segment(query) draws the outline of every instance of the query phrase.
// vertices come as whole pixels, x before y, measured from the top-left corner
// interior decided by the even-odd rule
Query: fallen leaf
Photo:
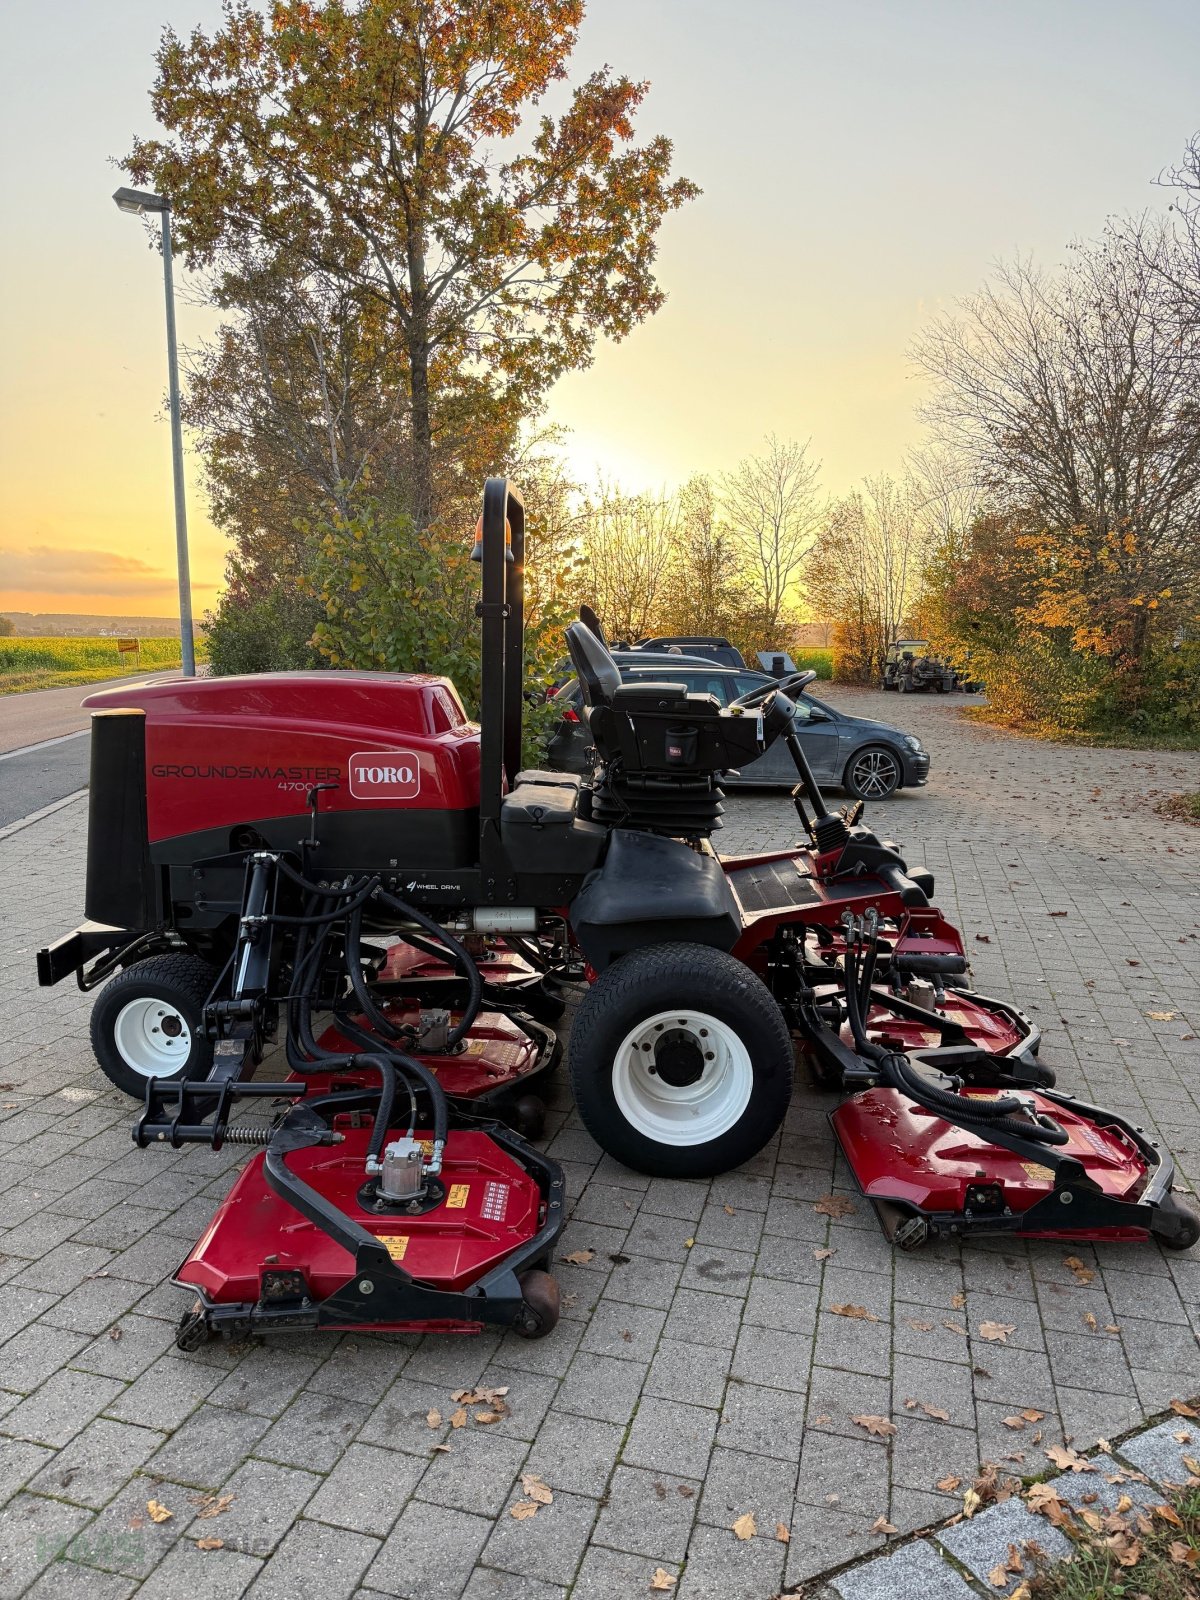
[[[1003,1589],[1008,1586],[1009,1576],[1004,1564],[997,1564],[988,1574],[988,1581],[994,1588]]]
[[[1200,1560],[1200,1548],[1188,1544],[1180,1540],[1172,1540],[1169,1546],[1169,1553],[1174,1564],[1185,1566],[1195,1566]]]
[[[731,1217],[736,1215],[736,1211],[733,1207],[726,1203],[723,1207],[724,1212]]]
[[[1098,1328],[1098,1322],[1093,1312],[1089,1311],[1083,1314],[1083,1323],[1090,1330],[1095,1332]]]
[[[1070,1470],[1074,1472],[1093,1472],[1097,1469],[1070,1446],[1049,1446],[1044,1452],[1047,1458],[1062,1470]]]
[[[968,1329],[961,1324],[952,1320],[944,1319],[942,1323],[943,1328],[964,1337],[968,1337]]]
[[[650,1581],[650,1589],[657,1591],[670,1591],[677,1583],[677,1578],[661,1567],[656,1568]]]
[[[815,1260],[825,1260],[831,1257],[835,1254],[835,1250],[828,1247],[818,1247],[813,1249],[813,1255]]]
[[[449,1444],[439,1443],[431,1447],[432,1453],[451,1453],[452,1448]]]
[[[123,1336],[123,1331],[120,1326],[115,1325],[108,1330],[108,1338],[115,1342],[120,1341]]]
[[[507,1408],[500,1410],[485,1411],[481,1410],[474,1413],[474,1420],[476,1424],[483,1425],[493,1424],[501,1420],[507,1413]]]
[[[777,1523],[775,1536],[777,1541],[786,1544],[790,1542],[790,1531],[788,1527],[782,1523]]]
[[[857,1208],[855,1204],[848,1196],[829,1193],[813,1204],[813,1210],[818,1213],[836,1219],[857,1213]]]
[[[898,1432],[897,1426],[888,1419],[882,1416],[870,1414],[854,1415],[850,1420],[857,1425],[863,1428],[870,1434],[877,1437],[888,1437],[894,1435]]]
[[[450,1416],[450,1424],[453,1429],[462,1429],[467,1423],[469,1417],[469,1413],[465,1407],[461,1406]]]
[[[231,1492],[221,1495],[207,1495],[202,1498],[197,1516],[197,1520],[207,1520],[223,1514],[232,1504],[235,1497]]]
[[[197,1548],[202,1551],[211,1551],[223,1549],[225,1544],[224,1540],[216,1537],[203,1537],[196,1541]]]
[[[1200,1477],[1200,1460],[1193,1456],[1185,1454],[1182,1458],[1184,1465],[1192,1476],[1196,1477]]]
[[[1146,1016],[1153,1020],[1170,1021],[1177,1019],[1178,1013],[1174,1011],[1146,1011]]]
[[[931,1418],[938,1421],[949,1422],[950,1416],[948,1412],[927,1402],[921,1402],[921,1409]]]
[[[975,1489],[970,1488],[964,1492],[963,1501],[963,1514],[969,1521],[982,1504],[982,1497]]]
[[[1072,1271],[1078,1282],[1084,1285],[1089,1284],[1094,1280],[1095,1270],[1089,1267],[1077,1256],[1072,1255],[1064,1258],[1063,1265]]]
[[[1026,1408],[1020,1413],[1027,1422],[1034,1423],[1044,1420],[1046,1414],[1043,1412],[1034,1408]]]
[[[1200,1417],[1200,1411],[1180,1400],[1176,1399],[1172,1399],[1169,1403],[1169,1408],[1176,1414],[1195,1419]]]
[[[535,1516],[540,1508],[540,1503],[532,1499],[526,1499],[515,1503],[510,1510],[510,1516],[515,1520],[527,1520]]]
[[[1182,1530],[1184,1526],[1182,1519],[1173,1507],[1166,1503],[1160,1503],[1152,1507],[1152,1515],[1157,1517]]]
[[[541,1505],[550,1505],[553,1501],[553,1494],[550,1489],[538,1475],[531,1473],[522,1473],[521,1478],[522,1488],[527,1496],[532,1500]]]
[[[898,1532],[898,1528],[887,1520],[884,1515],[880,1515],[872,1525],[870,1531],[877,1534],[891,1535]]]
[[[956,1492],[961,1486],[961,1478],[955,1475],[949,1474],[938,1480],[935,1485],[936,1488],[944,1492],[951,1493]]]
[[[442,1413],[436,1408],[431,1408],[426,1415],[426,1423],[432,1429],[437,1429],[442,1424]]]
[[[1113,1551],[1121,1567],[1131,1567],[1136,1565],[1142,1553],[1141,1544],[1136,1540],[1131,1539],[1126,1532],[1121,1531],[1111,1534],[1104,1543]]]
[[[156,1499],[152,1499],[147,1502],[146,1509],[153,1523],[160,1524],[172,1518],[173,1514],[168,1508]]]
[[[756,1535],[757,1529],[755,1519],[752,1513],[746,1513],[738,1518],[730,1527],[740,1541],[747,1541]]]
[[[1015,1431],[1022,1431],[1026,1426],[1026,1420],[1023,1416],[1017,1415],[1011,1415],[1002,1419],[1004,1425],[1009,1428]]]
[[[844,1317],[872,1322],[879,1322],[879,1317],[872,1313],[865,1307],[848,1303],[846,1304],[835,1304],[831,1306],[832,1313]]]
[[[1005,1564],[1006,1570],[1013,1575],[1021,1574],[1024,1570],[1024,1563],[1019,1550],[1015,1544],[1010,1543],[1008,1547],[1008,1555]]]
[[[1006,1343],[1008,1335],[1016,1331],[1016,1325],[987,1321],[980,1324],[979,1332],[981,1337],[987,1341]]]
[[[685,1248],[691,1250],[694,1246],[696,1241],[694,1237],[690,1237],[684,1240]]]
[[[951,1305],[953,1309],[960,1310],[964,1308],[966,1304],[966,1295],[962,1292],[956,1292],[951,1298]]]
[[[559,1258],[565,1263],[583,1265],[591,1261],[595,1255],[595,1251],[588,1249],[578,1249]]]
[[[677,1491],[680,1497],[687,1499],[693,1498],[695,1494],[695,1490],[689,1485],[680,1483],[677,1487]]]
[[[932,1331],[933,1325],[932,1323],[913,1318],[907,1319],[907,1325],[914,1330],[923,1332]]]

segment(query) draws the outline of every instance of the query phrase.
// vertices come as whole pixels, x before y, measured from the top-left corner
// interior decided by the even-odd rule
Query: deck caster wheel
[[[1056,1082],[1056,1073],[1054,1069],[1036,1059],[1031,1058],[1015,1066],[1012,1075],[1014,1082],[1022,1086],[1038,1088],[1053,1088]]]
[[[213,1336],[208,1324],[205,1309],[200,1301],[196,1301],[192,1307],[182,1316],[177,1327],[175,1343],[179,1350],[190,1353],[202,1348]]]
[[[535,1141],[541,1138],[544,1131],[546,1119],[546,1104],[538,1095],[526,1094],[520,1096],[506,1108],[506,1119],[511,1127],[523,1138],[530,1141]]]
[[[514,1331],[526,1339],[542,1338],[551,1332],[558,1322],[560,1313],[560,1292],[557,1280],[547,1272],[535,1269],[521,1273],[519,1280],[524,1304],[520,1315],[514,1325]]]
[[[1167,1195],[1155,1211],[1150,1231],[1163,1248],[1176,1251],[1189,1250],[1200,1240],[1200,1216],[1191,1204],[1174,1193]]]
[[[553,1025],[561,1019],[566,1009],[566,1000],[548,980],[543,980],[523,992],[522,1003],[534,1019],[545,1024]]]

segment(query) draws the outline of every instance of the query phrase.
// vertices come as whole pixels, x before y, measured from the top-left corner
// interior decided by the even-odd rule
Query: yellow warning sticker
[[[469,1191],[469,1185],[464,1183],[452,1184],[449,1190],[446,1203],[448,1209],[462,1209],[466,1207]]]
[[[376,1237],[383,1243],[389,1255],[393,1261],[401,1261],[405,1256],[410,1237],[406,1235],[377,1235]]]
[[[1030,1162],[1022,1162],[1020,1164],[1030,1179],[1036,1181],[1044,1181],[1053,1182],[1054,1174],[1053,1170],[1043,1165]]]

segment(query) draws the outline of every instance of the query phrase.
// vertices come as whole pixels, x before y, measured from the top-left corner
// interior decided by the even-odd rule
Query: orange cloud
[[[59,548],[43,545],[22,550],[0,549],[0,595],[11,605],[13,597],[43,596],[152,597],[168,600],[176,594],[176,576],[139,559],[108,550]]]

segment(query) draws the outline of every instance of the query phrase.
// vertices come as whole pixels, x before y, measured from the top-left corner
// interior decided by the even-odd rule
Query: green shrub
[[[311,639],[325,612],[316,597],[301,592],[295,582],[282,581],[276,588],[252,591],[233,586],[222,595],[216,611],[206,619],[209,658],[214,675],[310,669],[327,665]]]

